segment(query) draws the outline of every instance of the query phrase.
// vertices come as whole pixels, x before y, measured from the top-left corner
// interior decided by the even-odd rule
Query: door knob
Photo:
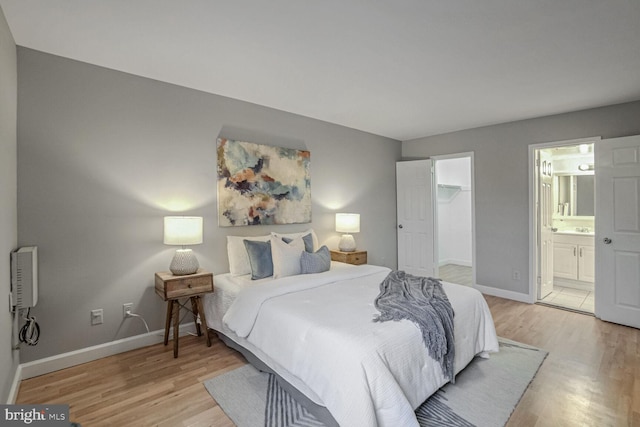
[[[603,237],[603,242],[606,244],[611,244],[612,242],[612,240],[610,238],[606,237],[604,239]]]
[[[403,225],[401,224],[397,227],[401,229],[403,228]]]

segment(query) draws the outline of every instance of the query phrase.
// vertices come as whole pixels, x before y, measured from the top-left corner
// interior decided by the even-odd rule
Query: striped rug
[[[504,426],[547,355],[546,351],[500,338],[500,352],[492,355],[490,359],[475,358],[456,378],[456,383],[446,385],[433,395],[416,410],[416,418],[421,426],[481,427]],[[235,370],[205,381],[205,387],[224,411],[238,427],[322,427],[325,426],[280,387],[275,376],[258,371],[249,364]]]
[[[275,376],[268,373],[268,381],[266,401],[264,427],[324,427],[323,423],[319,421],[312,415],[301,405],[290,396],[279,384]]]

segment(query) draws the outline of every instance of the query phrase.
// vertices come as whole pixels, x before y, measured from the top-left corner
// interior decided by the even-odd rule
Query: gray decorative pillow
[[[265,278],[273,275],[273,267],[271,245],[271,241],[261,242],[263,241],[243,240],[247,253],[251,268],[251,279],[254,280]]]
[[[311,233],[308,234],[302,237],[305,247],[305,251],[308,252],[313,253],[313,237]],[[285,243],[289,244],[293,239],[288,237],[282,237],[282,239]]]
[[[319,250],[314,253],[306,252],[302,252],[300,261],[301,265],[301,273],[306,274],[321,273],[330,269],[331,259],[329,250],[326,246],[322,246]]]

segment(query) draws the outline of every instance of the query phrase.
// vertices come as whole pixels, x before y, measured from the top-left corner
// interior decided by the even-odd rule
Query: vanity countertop
[[[553,233],[556,234],[572,235],[581,236],[588,236],[592,237],[596,235],[594,231],[587,232],[583,232],[572,230],[559,230]]]

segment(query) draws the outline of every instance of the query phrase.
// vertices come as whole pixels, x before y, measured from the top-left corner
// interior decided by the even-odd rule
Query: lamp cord
[[[130,312],[128,314],[130,317],[134,317],[139,318],[143,322],[146,329],[147,333],[150,333],[150,331],[147,323],[144,318],[140,315]]]

